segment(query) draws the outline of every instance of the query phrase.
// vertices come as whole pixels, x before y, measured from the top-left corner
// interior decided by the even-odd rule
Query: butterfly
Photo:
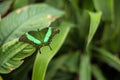
[[[60,30],[54,27],[48,27],[41,30],[35,31],[30,31],[22,35],[19,39],[19,41],[31,44],[32,45],[36,48],[36,50],[40,52],[41,54],[40,48],[42,48],[44,46],[49,46],[50,50],[52,50],[51,46],[50,45],[51,42],[53,37],[60,32]]]

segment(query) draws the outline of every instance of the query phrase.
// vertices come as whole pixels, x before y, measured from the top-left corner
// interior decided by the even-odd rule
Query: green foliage
[[[29,79],[36,80],[120,80],[120,48],[119,50],[120,44],[120,35],[119,37],[120,31],[120,10],[119,0],[41,0],[13,0],[5,1],[3,0],[0,4],[0,15],[2,16],[0,19],[0,71],[1,75],[4,80],[31,80]],[[35,31],[40,30],[49,26],[58,28],[61,32],[55,36],[50,44],[53,50],[50,50],[48,46],[41,47],[41,54],[37,52],[35,47],[27,43],[21,42],[17,40],[25,33],[31,31]],[[36,35],[40,35],[37,32]],[[40,2],[44,2],[40,4]]]
[[[52,67],[51,66],[47,72],[45,79],[46,80],[51,79],[49,80],[53,80],[52,79],[57,72],[62,66],[69,56],[70,55],[63,55],[58,58],[52,61],[50,64]],[[59,65],[58,63],[59,61]]]
[[[13,8],[15,9],[20,8],[27,5],[29,2],[28,0],[15,0]]]
[[[101,60],[108,64],[109,65],[113,67],[119,71],[120,71],[120,62],[119,58],[113,55],[111,54],[113,53],[111,53],[106,50],[99,48],[100,49],[96,49],[100,54],[100,56],[98,56],[100,59]]]
[[[87,45],[86,47],[88,47],[97,29],[100,22],[101,14],[101,12],[93,13],[89,12],[90,18],[90,26],[88,38]]]
[[[0,34],[3,34],[1,35],[0,36],[0,45],[2,45],[2,44],[11,40],[15,38],[19,38],[22,34],[28,31],[35,30],[36,30],[36,28],[40,30],[44,28],[49,26],[53,20],[57,19],[59,17],[64,13],[62,12],[61,12],[53,8],[48,6],[49,5],[43,4],[35,4],[37,5],[33,5],[27,6],[23,8],[17,10],[13,12],[6,17],[1,20],[0,25],[1,26],[0,29]],[[49,17],[50,15],[50,19]]]
[[[97,11],[102,11],[102,15],[103,13],[102,18],[103,20],[110,21],[113,19],[113,8],[112,10],[113,6],[113,0],[93,0],[95,7]]]
[[[98,66],[94,65],[92,65],[92,70],[94,77],[95,75],[96,80],[106,80],[104,76],[103,75],[103,74],[99,68]]]
[[[49,26],[53,20],[55,20],[62,15],[64,13],[51,7],[45,4],[36,4],[38,5],[33,5],[22,8],[15,11],[10,14],[6,17],[1,20],[0,25],[0,34],[3,34],[1,35],[0,36],[0,46],[1,44],[0,53],[0,57],[1,55],[0,62],[0,73],[6,73],[10,72],[21,65],[23,61],[21,60],[28,56],[30,56],[34,51],[35,53],[35,48],[32,46],[31,45],[20,42],[19,41],[17,38],[18,38],[23,34],[28,31],[33,30],[41,29]],[[41,13],[38,12],[40,11]],[[9,27],[10,25],[10,29]]]
[[[81,73],[78,75],[82,77],[78,80],[91,80],[91,70],[90,57],[89,55],[82,55],[81,58],[80,67],[80,71],[79,72]],[[87,76],[87,77],[86,78],[86,76]]]
[[[23,62],[23,60],[21,60],[28,56],[32,54],[35,50],[32,46],[28,44],[24,44],[20,42],[17,41],[19,40],[14,40],[9,42],[4,44],[0,49],[0,57],[1,55],[0,62],[0,73],[8,73],[12,71],[16,68],[20,66]]]
[[[54,49],[51,51],[50,51],[49,47],[46,47],[42,49],[41,50],[42,53],[40,55],[38,52],[37,57],[35,63],[34,70],[33,68],[34,73],[33,71],[33,76],[32,80],[44,80],[44,78],[47,66],[50,61],[55,54],[58,50],[62,44],[64,40],[70,29],[70,26],[72,26],[68,23],[63,22],[65,23],[61,24],[60,29],[61,33],[60,31],[60,35],[59,33],[57,37],[53,39],[53,43],[51,43],[51,47]]]

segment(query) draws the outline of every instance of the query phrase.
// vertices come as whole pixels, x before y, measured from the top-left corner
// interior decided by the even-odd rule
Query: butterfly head
[[[60,31],[60,30],[54,27],[52,27],[52,30],[54,34],[58,34]]]

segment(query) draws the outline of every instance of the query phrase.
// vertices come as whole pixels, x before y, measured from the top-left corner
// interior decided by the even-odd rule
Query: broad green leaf
[[[0,49],[0,73],[8,73],[12,71],[18,67],[23,63],[23,59],[26,57],[30,56],[35,50],[32,45],[26,44],[22,42],[18,42],[18,39],[17,39],[10,41],[4,44]]]
[[[3,15],[9,10],[11,5],[12,5],[13,1],[14,0],[5,0],[7,1],[2,1],[4,2],[0,3],[0,14]]]
[[[51,23],[52,22],[58,18],[59,17],[63,15],[63,12],[60,11],[46,4],[34,4],[36,5],[32,5],[24,7],[13,12],[6,17],[1,20],[0,23],[0,45],[4,44],[4,43],[12,40],[19,37],[24,33],[32,30],[37,30],[37,29],[41,30],[43,28],[48,27]]]
[[[95,4],[95,8],[97,11],[101,11],[102,13],[102,18],[103,20],[112,21],[113,19],[113,1],[115,0],[93,0],[94,6]],[[118,1],[118,3],[119,3],[119,2]]]
[[[51,67],[49,68],[45,77],[45,80],[52,80],[52,79],[55,75],[58,69],[60,69],[60,68],[65,62],[68,57],[68,54],[66,54],[59,57],[60,58],[54,59],[51,63]],[[58,63],[59,61],[59,65]]]
[[[100,54],[99,59],[103,61],[112,67],[118,70],[119,72],[120,70],[120,59],[116,56],[106,50],[101,48],[98,48],[96,49],[99,53]]]
[[[3,80],[1,76],[0,75],[0,80]]]
[[[80,64],[80,69],[79,73],[80,79],[78,80],[91,80],[91,69],[90,60],[90,56],[89,56],[85,54],[86,55],[82,55],[81,57]]]
[[[53,38],[51,45],[53,50],[50,50],[49,47],[45,47],[41,49],[41,52],[43,53],[39,54],[40,53],[37,54],[34,66],[32,80],[44,80],[44,78],[48,64],[52,58],[59,49],[64,41],[70,29],[70,26],[73,26],[69,23],[64,22],[64,24],[63,22],[61,26],[59,26],[60,28],[60,33]]]
[[[94,76],[96,79],[97,80],[106,80],[104,76],[101,71],[97,65],[92,65],[92,72]]]
[[[13,8],[15,9],[20,8],[24,6],[28,5],[29,1],[30,0],[15,0],[14,3]]]
[[[97,13],[89,12],[90,18],[90,27],[88,37],[86,49],[88,47],[97,29],[99,25],[101,17],[101,12],[95,12]]]

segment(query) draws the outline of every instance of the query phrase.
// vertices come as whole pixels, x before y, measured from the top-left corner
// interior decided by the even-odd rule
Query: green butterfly
[[[26,33],[19,38],[19,41],[31,44],[32,45],[36,48],[37,51],[40,51],[41,54],[40,48],[44,46],[50,46],[48,47],[52,50],[51,46],[50,45],[51,42],[53,37],[57,34],[59,33],[59,29],[58,29],[54,27],[47,27],[49,28],[45,28],[39,31],[40,30],[36,31],[30,31]]]

